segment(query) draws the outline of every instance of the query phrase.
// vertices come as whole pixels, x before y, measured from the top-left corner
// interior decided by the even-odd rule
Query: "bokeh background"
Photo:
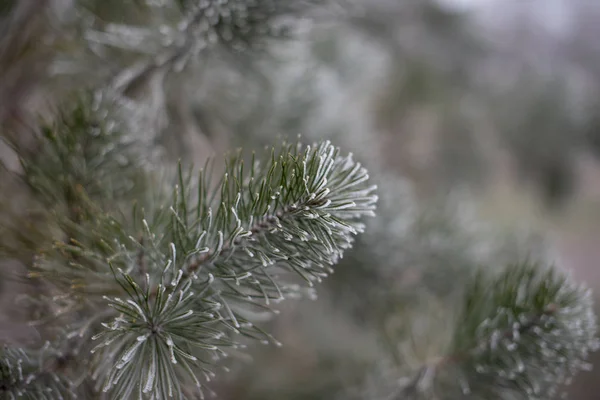
[[[222,399],[385,399],[389,387],[412,370],[410,354],[427,352],[444,332],[439,321],[452,325],[452,309],[445,300],[461,288],[461,275],[481,265],[490,268],[529,257],[562,265],[600,293],[600,2],[591,0],[335,0],[311,22],[300,23],[297,39],[271,42],[265,51],[234,58],[217,52],[175,71],[152,71],[146,75],[132,73],[146,58],[171,44],[161,24],[172,19],[167,2],[158,11],[141,1],[91,0],[0,0],[0,121],[5,133],[26,144],[28,127],[37,115],[48,113],[75,88],[102,84],[114,78],[126,81],[126,94],[149,110],[148,129],[139,129],[140,141],[161,147],[171,159],[202,163],[207,157],[240,147],[254,149],[300,135],[307,140],[330,139],[369,167],[381,190],[380,211],[365,234],[319,290],[318,299],[301,299],[282,305],[280,318],[268,323],[283,347],[253,346],[250,357],[238,359],[212,387]],[[570,400],[598,399],[600,356],[595,371],[581,374],[568,390]],[[11,149],[0,146],[0,159],[10,169],[19,170]],[[0,317],[0,335],[14,334],[9,316]],[[411,333],[422,338],[421,344],[406,344]],[[15,260],[5,260],[2,265],[17,268]],[[0,294],[10,296],[8,287]]]

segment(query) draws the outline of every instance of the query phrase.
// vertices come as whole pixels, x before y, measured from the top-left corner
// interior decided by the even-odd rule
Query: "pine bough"
[[[372,194],[374,187],[366,186],[368,176],[365,169],[349,157],[342,157],[329,142],[314,146],[287,146],[264,166],[254,162],[246,175],[240,157],[232,160],[215,195],[208,192],[204,178],[194,186],[200,190],[192,208],[188,203],[191,195],[181,173],[171,206],[151,221],[141,218],[144,233],[142,241],[132,239],[122,247],[131,247],[133,253],[117,254],[108,262],[126,297],[105,298],[118,314],[112,322],[102,324],[105,330],[91,338],[100,342],[91,352],[100,351],[98,374],[106,377],[103,391],[112,390],[118,398],[129,398],[133,392],[159,394],[161,398],[183,398],[187,380],[201,389],[200,377],[210,380],[213,374],[209,365],[227,354],[227,348],[239,346],[233,335],[237,334],[264,341],[274,340],[245,317],[243,311],[245,303],[258,307],[282,300],[294,287],[284,285],[281,276],[294,271],[311,286],[332,271],[331,267],[352,243],[352,236],[363,230],[362,217],[373,214],[376,197]],[[140,258],[148,258],[140,278]],[[136,386],[130,382],[142,382]]]
[[[449,341],[439,352],[438,356],[426,362],[401,388],[393,398],[410,400],[439,398],[476,400],[493,399],[529,399],[533,400],[552,399],[565,394],[563,389],[579,371],[591,369],[591,365],[586,361],[590,353],[598,349],[596,318],[593,312],[593,299],[588,289],[573,282],[569,276],[554,267],[548,268],[535,264],[526,263],[510,265],[498,273],[486,274],[480,271],[466,284],[454,329],[449,335]]]
[[[86,97],[70,116],[43,130],[41,153],[33,160],[23,160],[26,179],[34,193],[45,201],[68,239],[56,241],[50,249],[39,253],[29,276],[52,286],[49,293],[39,293],[46,315],[35,323],[55,332],[53,345],[62,356],[80,358],[78,373],[87,370],[97,384],[94,390],[118,399],[139,398],[181,399],[203,397],[203,382],[213,378],[215,362],[245,345],[245,338],[279,344],[273,337],[252,323],[251,316],[259,312],[273,312],[271,305],[311,287],[333,271],[332,266],[353,243],[353,236],[364,230],[363,217],[373,216],[377,199],[365,168],[327,141],[312,146],[286,145],[267,154],[266,161],[250,159],[247,168],[241,153],[228,159],[221,183],[212,185],[210,163],[196,178],[179,167],[177,181],[169,201],[160,205],[136,204],[129,218],[114,207],[127,193],[115,191],[110,179],[101,181],[114,197],[113,210],[105,194],[100,194],[95,166],[100,151],[105,169],[113,157],[133,156],[129,146],[119,145],[117,124],[102,121],[86,111]],[[6,375],[0,390],[17,399],[24,393],[40,393],[38,378],[53,373],[58,383],[43,394],[48,398],[66,398],[86,376],[75,379],[52,368],[45,373],[22,375],[20,367],[26,360],[25,354],[7,350],[3,358]],[[133,162],[122,164],[123,170],[136,169],[139,165]],[[123,172],[112,179],[125,179],[136,174]],[[107,151],[117,146],[123,153]],[[89,350],[91,358],[81,357]]]

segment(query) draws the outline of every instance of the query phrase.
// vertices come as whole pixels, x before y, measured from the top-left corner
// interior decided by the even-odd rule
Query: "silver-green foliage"
[[[50,365],[58,361],[48,356],[47,346],[35,352],[27,352],[21,349],[16,349],[5,345],[0,351],[0,394],[2,399],[13,400],[17,399],[38,400],[58,400],[69,399],[73,397],[68,382],[54,372],[54,366]]]
[[[596,317],[593,311],[593,301],[589,290],[555,267],[547,268],[533,263],[512,264],[498,273],[481,270],[469,280],[462,295],[461,307],[456,317],[450,339],[437,356],[427,362],[399,393],[398,399],[460,398],[477,400],[488,399],[508,400],[545,399],[553,398],[561,392],[561,385],[569,384],[574,375],[591,367],[587,360],[589,354],[598,348]]]
[[[343,156],[329,141],[309,146],[283,144],[280,150],[267,152],[264,161],[252,158],[246,168],[241,152],[227,160],[222,180],[214,186],[210,164],[199,173],[199,179],[179,168],[171,199],[161,203],[164,190],[133,183],[151,181],[144,178],[144,165],[126,140],[125,128],[105,119],[105,107],[94,107],[94,97],[82,96],[75,106],[54,123],[45,125],[37,158],[22,160],[28,184],[65,236],[58,235],[51,249],[42,249],[28,275],[49,285],[49,293],[38,293],[45,315],[34,323],[51,331],[57,348],[72,348],[76,357],[90,349],[92,356],[78,365],[78,374],[89,375],[98,382],[95,390],[108,392],[111,398],[195,398],[204,395],[201,381],[212,379],[216,362],[232,350],[245,346],[243,338],[279,343],[251,321],[256,312],[275,312],[269,306],[288,297],[295,297],[326,276],[353,241],[353,237],[364,230],[363,217],[373,216],[377,199],[374,186],[369,184],[367,171],[349,155]],[[140,198],[129,217],[124,213],[124,206],[135,193]],[[127,185],[114,187],[113,181]]]
[[[134,239],[122,246],[140,250],[147,259],[142,267],[140,258],[117,254],[110,262],[126,297],[106,299],[119,314],[93,339],[102,339],[97,349],[102,348],[100,372],[106,379],[104,390],[114,389],[116,397],[126,398],[134,391],[187,398],[183,383],[188,379],[200,388],[200,374],[209,379],[213,374],[209,365],[226,354],[226,347],[238,347],[234,333],[265,341],[274,340],[245,317],[246,305],[260,308],[297,291],[298,285],[286,285],[285,275],[294,271],[311,286],[332,271],[331,267],[352,243],[352,237],[363,230],[362,217],[373,214],[376,200],[373,186],[367,186],[367,172],[349,156],[344,157],[328,142],[313,146],[290,145],[271,155],[270,162],[263,165],[253,160],[247,173],[240,157],[232,159],[221,183],[214,193],[207,189],[209,184],[203,179],[191,186],[199,192],[193,205],[188,203],[192,196],[189,184],[180,171],[180,183],[175,191],[172,205],[152,221],[140,220],[145,229],[144,244]],[[131,382],[144,383],[137,386]]]
[[[36,293],[46,315],[35,322],[59,349],[75,348],[77,380],[59,366],[64,356],[49,358],[47,353],[4,348],[0,360],[0,395],[10,398],[69,398],[67,387],[80,385],[90,375],[109,398],[185,399],[204,396],[204,383],[215,375],[216,362],[245,345],[245,338],[279,343],[252,321],[257,312],[274,312],[270,305],[305,290],[295,281],[298,277],[310,287],[331,272],[331,268],[352,244],[354,235],[363,231],[362,218],[373,214],[376,198],[365,169],[326,141],[314,146],[287,145],[267,155],[266,162],[251,161],[247,166],[239,154],[229,159],[223,178],[214,190],[209,178],[214,174],[204,170],[197,181],[181,171],[170,202],[162,203],[163,187],[156,188],[157,196],[150,195],[139,154],[145,154],[126,132],[138,123],[114,126],[105,110],[85,102],[71,114],[42,129],[38,155],[23,160],[25,179],[62,232],[50,250],[41,245],[30,275],[48,285],[48,292]],[[596,349],[596,326],[589,294],[557,270],[519,263],[496,274],[488,269],[472,279],[463,292],[454,330],[441,333],[449,339],[433,360],[425,359],[415,378],[405,381],[398,398],[542,399],[553,395],[558,385],[586,366],[587,353]],[[318,0],[199,0],[147,1],[151,22],[161,21],[160,28],[99,22],[96,18],[85,36],[95,50],[105,56],[106,47],[147,54],[138,77],[161,66],[184,66],[187,60],[216,47],[237,51],[259,47],[267,39],[285,35],[286,16],[299,15]],[[132,216],[124,216],[123,205],[141,196]],[[410,320],[410,327],[431,316],[419,315],[419,321]]]
[[[106,21],[102,12],[105,7],[96,1],[80,0],[82,13],[92,22],[85,32],[85,37],[91,49],[96,52],[98,48],[116,49],[151,56],[147,67],[166,66],[180,70],[189,62],[210,51],[221,50],[237,54],[266,49],[266,44],[273,39],[289,38],[303,17],[318,7],[326,4],[326,0],[198,0],[148,1],[132,2],[123,6],[132,13],[132,18],[118,17],[119,23]],[[160,27],[152,26],[156,21],[160,21]],[[146,16],[140,22],[140,15]],[[106,11],[110,12],[111,4]]]

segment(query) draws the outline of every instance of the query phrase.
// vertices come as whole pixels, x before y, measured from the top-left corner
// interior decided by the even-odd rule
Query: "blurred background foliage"
[[[224,399],[386,399],[398,378],[412,372],[410,337],[428,335],[431,348],[455,317],[447,302],[461,290],[460,282],[477,266],[497,266],[514,259],[539,258],[573,269],[575,276],[600,290],[599,256],[600,158],[600,47],[600,6],[589,0],[463,0],[333,0],[313,21],[299,26],[297,39],[272,42],[248,52],[230,52],[226,46],[217,47],[171,69],[152,64],[161,54],[170,54],[178,40],[172,25],[181,19],[181,3],[174,0],[72,0],[0,1],[0,125],[26,149],[32,129],[27,123],[32,115],[44,115],[74,91],[86,86],[111,85],[147,109],[137,130],[151,146],[161,146],[172,160],[183,158],[201,165],[207,157],[238,147],[257,148],[285,137],[328,138],[353,153],[372,171],[382,190],[379,216],[323,286],[318,299],[288,303],[271,328],[284,348],[258,347],[251,350],[253,362],[231,363],[231,372],[212,387]],[[570,399],[596,399],[595,373],[582,374],[570,391]],[[20,168],[9,148],[0,148],[0,156],[6,169]],[[12,334],[8,322],[9,314],[0,316],[0,334]],[[2,211],[14,208],[14,202],[2,195]],[[15,186],[0,177],[3,194]],[[4,268],[18,268],[20,253]],[[5,286],[2,295],[11,295]]]

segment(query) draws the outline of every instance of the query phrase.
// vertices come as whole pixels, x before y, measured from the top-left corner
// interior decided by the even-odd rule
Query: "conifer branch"
[[[123,70],[112,83],[113,88],[127,90],[131,85],[147,78],[156,72],[170,70],[181,71],[190,61],[206,55],[209,51],[224,50],[233,54],[242,54],[264,50],[269,40],[290,38],[296,24],[312,10],[327,3],[323,0],[177,0],[173,2],[167,2],[150,7],[150,13],[155,7],[157,15],[162,21],[161,30],[139,26],[117,23],[108,23],[101,29],[94,29],[86,31],[86,39],[91,43],[148,55],[147,59]],[[165,18],[165,14],[177,15],[170,21]]]
[[[19,348],[15,348],[4,345],[0,352],[0,398],[9,400],[24,399],[36,400],[40,399],[55,400],[74,399],[75,396],[71,389],[71,384],[64,379],[59,372],[61,358],[48,358],[46,345],[42,350],[32,352]]]
[[[596,336],[596,321],[589,291],[573,282],[561,272],[554,268],[546,269],[539,265],[519,264],[510,266],[496,276],[489,277],[480,272],[471,282],[464,295],[463,309],[456,322],[457,326],[448,353],[424,365],[399,393],[399,399],[420,399],[435,398],[436,393],[449,393],[467,399],[503,399],[510,395],[516,399],[549,399],[557,395],[561,385],[568,384],[575,374],[590,367],[586,360],[589,354],[599,348]]]
[[[287,145],[265,165],[254,161],[246,176],[241,157],[237,156],[230,161],[222,182],[214,192],[209,192],[205,173],[197,184],[198,195],[195,204],[191,206],[190,178],[179,172],[179,184],[175,189],[171,207],[160,210],[149,223],[143,216],[140,224],[144,230],[146,247],[131,238],[127,244],[145,248],[147,267],[143,283],[137,283],[133,271],[139,271],[138,259],[122,253],[110,258],[111,270],[128,298],[107,298],[109,305],[119,313],[112,323],[103,325],[106,330],[93,337],[102,340],[95,350],[102,360],[99,374],[105,378],[105,390],[125,399],[139,389],[138,395],[157,392],[186,399],[183,389],[187,380],[200,389],[200,378],[210,379],[213,373],[209,366],[226,354],[225,348],[241,346],[233,336],[237,334],[266,342],[275,340],[243,316],[247,307],[259,307],[261,297],[267,306],[270,300],[282,300],[284,294],[297,291],[294,286],[285,286],[285,272],[296,272],[311,286],[331,271],[331,267],[351,244],[353,235],[363,230],[362,217],[373,214],[377,198],[373,194],[374,187],[365,185],[368,177],[365,169],[349,157],[343,157],[328,141],[315,146]],[[137,389],[128,382],[146,382]]]
[[[82,218],[82,193],[93,202],[102,207],[116,209],[115,200],[130,200],[134,192],[133,187],[142,184],[144,168],[148,161],[143,159],[140,155],[152,154],[138,135],[137,116],[125,99],[107,91],[84,91],[70,104],[66,104],[54,121],[44,121],[41,127],[39,152],[34,156],[21,158],[26,181],[42,201],[56,209],[62,206],[68,207],[72,222]]]
[[[279,153],[271,152],[269,161],[263,164],[253,159],[247,172],[240,154],[230,159],[220,185],[212,191],[208,172],[204,171],[196,183],[180,169],[171,204],[149,209],[135,208],[131,219],[118,221],[102,208],[109,207],[119,216],[119,208],[105,201],[105,193],[93,191],[97,182],[86,180],[85,169],[73,167],[73,161],[85,166],[86,156],[64,160],[69,151],[61,153],[64,142],[76,150],[87,135],[69,136],[74,128],[60,135],[45,136],[50,142],[46,170],[33,163],[25,163],[27,176],[41,198],[54,205],[76,205],[85,213],[58,218],[69,239],[56,241],[53,249],[40,255],[30,276],[43,279],[66,294],[59,312],[46,315],[41,324],[60,319],[66,321],[66,337],[79,337],[81,344],[91,338],[98,341],[91,364],[102,389],[119,399],[156,393],[181,399],[190,398],[189,387],[196,387],[202,393],[200,381],[213,377],[214,363],[227,354],[226,349],[244,346],[236,336],[279,344],[272,336],[253,324],[246,314],[251,309],[269,311],[269,303],[298,293],[303,289],[294,283],[291,273],[297,274],[310,286],[322,279],[353,242],[353,236],[364,230],[363,217],[373,215],[377,199],[365,169],[350,156],[343,157],[328,141],[314,146],[284,145]],[[45,184],[57,173],[62,176],[67,188],[74,188],[75,197],[63,197],[63,188]],[[97,325],[109,315],[112,321]],[[94,316],[77,321],[83,315]],[[102,136],[92,136],[92,142]]]

